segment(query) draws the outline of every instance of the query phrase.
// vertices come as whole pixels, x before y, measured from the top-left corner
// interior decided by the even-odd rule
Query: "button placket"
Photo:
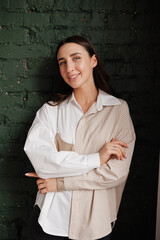
[[[79,122],[76,130],[75,139],[75,152],[79,153],[80,155],[81,153],[82,151],[83,153],[83,144],[82,139],[84,138],[84,134],[85,128],[84,130],[85,122],[85,117],[83,116],[81,120]]]

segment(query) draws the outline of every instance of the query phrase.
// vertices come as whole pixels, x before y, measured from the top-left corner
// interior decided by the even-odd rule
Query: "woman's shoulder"
[[[117,106],[118,107],[119,105],[120,109],[122,106],[122,108],[127,105],[128,105],[126,101],[118,97],[111,94],[105,92],[101,90],[99,90],[99,94],[101,98],[102,103],[105,105]]]
[[[119,106],[118,104],[119,110],[120,112],[127,113],[129,112],[129,107],[127,101],[123,99],[119,98],[116,98],[119,100],[120,104]]]
[[[46,112],[51,111],[54,112],[52,111],[57,111],[57,106],[55,102],[50,101],[45,103],[40,107],[41,108],[37,111]]]
[[[43,104],[39,109],[36,114],[40,119],[48,119],[48,120],[53,117],[54,117],[54,119],[57,114],[57,105],[56,105],[52,102],[47,102]]]
[[[120,105],[122,105],[122,107],[127,106],[128,106],[128,105],[127,101],[121,98],[116,98],[120,101]]]

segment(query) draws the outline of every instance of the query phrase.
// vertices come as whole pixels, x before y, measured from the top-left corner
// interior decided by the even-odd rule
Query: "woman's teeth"
[[[68,78],[70,79],[76,78],[76,77],[80,74],[77,74],[71,77]]]

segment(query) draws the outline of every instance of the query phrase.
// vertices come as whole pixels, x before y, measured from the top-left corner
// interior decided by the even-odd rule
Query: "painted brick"
[[[114,1],[113,2],[114,10],[124,12],[130,12],[134,11],[135,7],[135,1],[133,0],[125,0],[122,2],[121,2],[117,0],[116,0]]]
[[[68,37],[70,33],[73,34],[73,30],[64,29],[63,32],[61,28],[58,29],[44,29],[40,31],[39,30],[36,34],[36,38],[35,41],[37,42],[46,43],[50,45],[57,45],[54,43],[57,43],[62,39],[68,35]],[[76,31],[75,29],[75,33],[76,35]]]
[[[18,46],[16,45],[3,45],[5,46],[0,46],[0,58],[9,59],[17,59],[28,58],[45,57],[49,57],[50,55],[50,50],[47,46],[41,45]]]
[[[33,11],[37,11],[41,12],[45,11],[54,10],[55,8],[55,2],[57,1],[53,0],[40,1],[34,0],[30,0],[26,1],[28,2],[29,9]]]
[[[10,6],[10,0],[6,0],[5,2],[5,0],[1,0],[0,5],[1,10],[3,8],[4,8],[8,9]]]
[[[73,11],[78,10],[78,12],[80,7],[79,4],[80,6],[80,1],[78,0],[70,0],[67,2],[68,1],[58,0],[60,1],[56,1],[55,8],[57,10],[75,12]]]
[[[23,13],[12,13],[12,12],[10,13],[2,11],[0,13],[0,26],[8,26],[12,27],[17,26],[23,26]]]
[[[27,100],[27,105],[28,103],[28,102],[32,101],[36,102],[40,101],[39,99],[41,95],[41,93],[39,96],[37,92],[41,92],[41,91],[45,92],[49,92],[53,85],[54,80],[53,80],[50,78],[44,78],[43,76],[41,77],[30,77],[26,80],[22,86],[22,89],[25,87],[23,86],[27,87],[28,91],[31,92],[30,95],[29,100]],[[42,98],[43,100],[43,97]]]
[[[135,22],[135,13],[127,14],[122,13],[120,14],[113,14],[108,16],[108,28],[113,29],[119,29],[117,30],[124,29],[133,29],[137,26]]]
[[[25,61],[25,59],[21,60],[21,59],[17,61],[15,60],[1,61],[0,64],[0,75],[1,79],[4,79],[5,80],[11,77],[13,82],[13,78],[17,77],[23,77],[25,75],[25,71],[27,71],[26,59]]]
[[[82,0],[81,2],[81,6],[82,10],[87,11],[94,11],[98,12],[100,11],[102,12],[109,11],[113,10],[114,6],[113,2],[115,1],[107,1],[103,0],[99,1],[93,1],[95,0],[88,1]]]
[[[87,12],[82,13],[77,12],[76,15],[72,12],[67,12],[61,11],[63,12],[57,12],[53,13],[53,17],[52,24],[54,24],[56,26],[69,26],[69,27],[74,24],[74,26],[82,27],[85,26],[91,26],[90,23],[91,19],[92,21],[92,17],[91,13],[85,13]],[[99,23],[102,25],[103,25],[103,23]]]
[[[108,30],[106,31],[105,29],[104,36],[108,44],[130,44],[134,42],[135,34],[134,30]]]
[[[95,0],[87,1],[83,0],[81,6],[83,10],[88,11],[101,11],[105,12],[116,11],[130,12],[134,10],[135,6],[135,4],[133,0],[127,0],[123,1],[123,3],[117,0],[111,1],[107,1],[103,0],[99,1],[93,1]]]
[[[9,93],[7,94],[3,94],[1,97],[1,107],[9,107],[14,106],[16,107],[23,106],[23,100],[24,102],[23,95],[16,93],[18,94],[14,93]]]
[[[32,113],[32,112],[29,111],[24,109],[21,107],[19,107],[19,108],[15,106],[15,108],[12,108],[7,110],[7,108],[2,109],[2,108],[0,109],[2,114],[4,114],[9,120],[10,121],[13,123],[20,124],[26,124],[28,123],[27,119],[29,119],[29,118]],[[18,114],[15,114],[15,110],[16,112]],[[35,101],[32,102],[35,103]],[[38,99],[37,100],[38,102]]]
[[[4,29],[6,30],[1,30],[0,33],[0,43],[11,44],[15,43],[18,44],[25,44],[27,41],[27,35],[28,31],[23,29],[16,29],[12,30]]]
[[[46,26],[46,27],[50,25],[50,15],[48,14],[40,13],[36,13],[32,12],[34,13],[30,12],[32,13],[24,14],[24,20],[23,24],[25,27],[29,27],[33,26],[42,28]]]
[[[6,117],[7,116],[3,115],[4,119],[3,118],[3,123],[4,125],[0,125],[0,132],[1,130],[0,140],[1,144],[3,144],[9,141],[10,139],[9,135],[10,133],[10,127],[5,125],[6,122]],[[2,117],[2,114],[1,115]]]
[[[24,10],[26,7],[26,0],[13,0],[15,1],[9,0],[1,0],[0,3],[0,8],[1,8],[12,11],[20,10]]]

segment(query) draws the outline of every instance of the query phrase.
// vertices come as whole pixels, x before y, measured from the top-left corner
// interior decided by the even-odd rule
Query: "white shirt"
[[[95,153],[86,155],[79,155],[78,153],[69,151],[63,151],[57,152],[57,150],[54,141],[56,133],[58,132],[63,141],[75,145],[76,131],[79,121],[83,118],[84,114],[81,107],[77,102],[74,96],[73,92],[71,97],[57,106],[51,106],[45,103],[37,113],[34,121],[29,131],[26,141],[24,149],[32,164],[40,178],[52,178],[72,176],[80,175],[100,166],[99,153]],[[39,218],[39,223],[45,232],[52,235],[63,236],[68,236],[70,213],[72,191],[65,191],[63,192],[51,192],[44,194],[37,193],[36,203],[42,209]],[[102,110],[103,106],[119,105],[120,101],[116,98],[100,90],[99,89],[96,105],[98,111]]]

